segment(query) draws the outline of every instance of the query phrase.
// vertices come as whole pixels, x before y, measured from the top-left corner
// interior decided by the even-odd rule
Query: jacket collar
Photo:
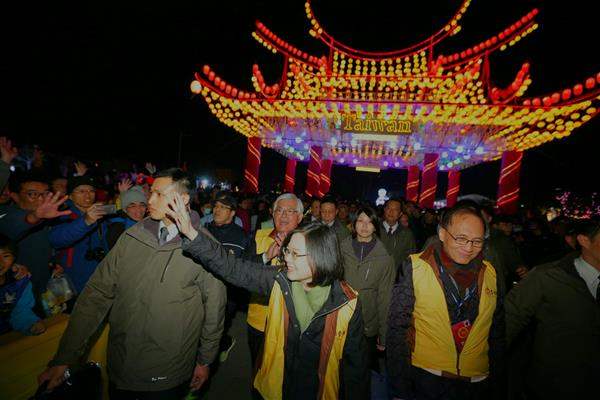
[[[134,226],[126,233],[143,243],[161,251],[171,251],[181,247],[182,241],[180,234],[176,236],[173,239],[161,246],[158,244],[159,221],[151,219],[150,217],[147,217],[139,223]],[[190,214],[193,227],[198,230],[200,227],[200,218],[197,212],[191,209]]]
[[[374,247],[371,251],[363,260],[363,262],[382,257],[388,257],[389,254],[380,239],[374,236],[376,243]],[[352,245],[353,237],[348,237],[342,241],[341,245],[340,245],[342,253],[345,255],[350,256],[358,260],[353,250]]]
[[[594,300],[586,284],[577,271],[574,263],[575,259],[580,256],[580,252],[573,252],[562,258],[556,265],[555,269],[558,271],[563,272],[563,274],[556,274],[550,273],[550,275],[575,289],[583,294],[589,299]]]

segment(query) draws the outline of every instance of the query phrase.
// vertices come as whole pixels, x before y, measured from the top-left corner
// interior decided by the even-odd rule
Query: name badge
[[[472,326],[469,320],[465,320],[452,325],[451,328],[456,346],[459,352],[461,352],[467,339],[470,332]]]

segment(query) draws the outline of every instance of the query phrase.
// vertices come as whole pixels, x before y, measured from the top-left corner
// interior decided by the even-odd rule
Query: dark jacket
[[[86,343],[94,334],[107,314],[110,327],[107,355],[109,378],[120,389],[138,391],[157,391],[173,388],[190,379],[196,363],[209,364],[214,360],[218,353],[223,326],[226,297],[224,285],[200,265],[182,254],[181,241],[179,236],[160,246],[158,242],[158,222],[147,218],[125,232],[114,247],[99,265],[78,299],[52,365],[72,364],[77,362],[86,349]],[[196,213],[193,221],[198,222]]]
[[[410,258],[404,262],[399,280],[393,289],[388,324],[388,332],[386,345],[387,365],[391,394],[402,399],[413,399],[415,395],[415,379],[418,375],[411,364],[412,350],[411,342],[414,338],[414,324],[413,315],[415,303],[415,298],[412,273],[413,269],[412,262]],[[490,372],[488,380],[497,394],[504,385],[503,379],[505,342],[504,300],[502,290],[497,290],[496,311],[495,309],[488,339],[489,348],[488,355]],[[433,268],[439,268],[434,257],[434,250],[437,246],[433,244],[428,247],[422,255]],[[445,293],[447,306],[454,304],[450,299],[449,291],[444,284],[443,288]],[[448,310],[449,318],[452,319],[456,308],[451,306]],[[479,296],[473,298],[475,313],[479,303]]]
[[[58,250],[56,260],[62,267],[73,283],[77,293],[81,293],[83,289],[99,263],[108,250],[105,239],[106,230],[108,226],[107,220],[102,219],[90,225],[86,225],[84,214],[72,202],[67,201],[71,215],[59,218],[57,222],[50,230],[49,238],[52,246]],[[90,257],[93,253],[95,257]]]
[[[521,335],[529,329],[533,330],[533,346],[526,381],[529,385],[528,390],[541,398],[549,398],[576,399],[591,398],[593,393],[597,393],[597,385],[600,380],[600,308],[583,280],[576,271],[573,260],[579,255],[569,255],[555,265],[532,270],[523,281],[508,294],[506,302],[507,341],[511,349],[523,339]]]
[[[0,191],[4,189],[5,186],[8,182],[10,176],[10,172],[9,165],[5,162],[2,160],[0,160]]]
[[[385,246],[388,252],[394,259],[396,269],[399,269],[406,258],[417,251],[416,246],[415,238],[412,231],[410,229],[399,226],[391,235],[387,232],[382,223],[380,226],[380,240]]]
[[[333,284],[329,297],[321,309],[313,319],[304,333],[300,333],[300,326],[295,314],[290,282],[284,273],[271,267],[234,257],[215,241],[210,239],[206,230],[202,230],[193,242],[185,241],[183,248],[193,257],[230,283],[267,296],[277,280],[284,293],[287,311],[290,319],[285,348],[283,399],[304,399],[317,397],[319,385],[318,367],[321,350],[321,342],[325,321],[325,316],[349,301],[338,281]],[[340,398],[349,399],[366,399],[368,389],[365,384],[367,380],[366,351],[361,313],[355,311],[349,325],[340,367]]]
[[[49,267],[49,263],[52,257],[52,249],[49,239],[49,227],[52,221],[44,221],[35,225],[32,225],[26,222],[26,216],[29,212],[20,208],[16,204],[12,204],[6,208],[6,215],[0,219],[0,232],[8,237],[12,240],[17,242],[18,252],[17,263],[21,264],[27,267],[31,273],[31,279],[33,294],[39,303],[39,296],[45,291],[52,272]],[[37,304],[41,307],[41,303]]]
[[[341,250],[344,261],[344,278],[359,294],[363,319],[365,327],[365,333],[367,337],[379,336],[381,344],[385,344],[385,338],[387,331],[387,320],[392,289],[396,276],[396,269],[393,258],[389,255],[382,242],[375,237],[376,245],[364,258],[360,259],[356,256],[352,245],[353,237],[348,237],[341,244]]]
[[[336,218],[334,221],[333,225],[331,227],[335,232],[339,242],[341,243],[346,238],[351,236],[351,232],[350,231],[340,220]]]
[[[486,243],[484,251],[486,259],[492,263],[503,280],[504,289],[508,292],[513,286],[513,282],[519,281],[520,279],[516,272],[517,267],[524,266],[524,262],[521,257],[520,252],[517,246],[511,238],[499,230],[492,228],[490,231],[490,236]]]
[[[120,236],[128,229],[135,225],[137,222],[129,217],[124,210],[119,210],[116,216],[110,219],[107,224],[106,234],[105,236],[107,245],[109,250],[113,248]]]
[[[214,221],[205,225],[206,229],[220,242],[222,246],[237,257],[240,257],[245,254],[249,246],[249,239],[243,228],[232,222],[233,223],[217,226]]]

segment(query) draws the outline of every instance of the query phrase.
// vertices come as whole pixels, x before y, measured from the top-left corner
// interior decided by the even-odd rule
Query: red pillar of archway
[[[437,186],[437,176],[439,155],[434,153],[426,153],[424,159],[424,164],[423,169],[421,191],[419,199],[419,206],[422,208],[433,208]]]
[[[312,146],[310,150],[310,157],[309,166],[307,174],[307,182],[305,192],[308,196],[314,197],[318,196],[318,194],[320,187],[321,160],[322,156],[322,148],[318,146]]]
[[[297,161],[293,159],[287,159],[285,176],[284,179],[284,192],[294,193],[295,180],[295,176]]]
[[[244,171],[244,191],[248,193],[258,193],[259,181],[259,173],[261,157],[261,139],[257,137],[249,137],[247,141],[247,150],[246,167]]]
[[[406,190],[406,198],[408,201],[417,202],[418,198],[419,191],[420,171],[418,166],[415,165],[408,168],[408,176]]]
[[[520,170],[523,153],[518,151],[505,151],[502,156],[502,160],[498,191],[497,204],[500,214],[507,214],[505,215],[515,214],[518,210],[518,202],[520,190]]]
[[[460,188],[460,171],[450,170],[448,173],[448,187],[446,195],[447,207],[451,207],[456,204]]]
[[[320,183],[320,187],[318,193],[318,197],[322,197],[329,192],[331,185],[331,172],[333,161],[331,160],[321,160]]]

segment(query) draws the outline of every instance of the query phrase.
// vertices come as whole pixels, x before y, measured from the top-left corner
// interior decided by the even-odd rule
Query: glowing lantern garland
[[[290,159],[305,161],[312,160],[311,149],[319,148],[319,159],[353,167],[404,168],[423,164],[425,153],[438,154],[439,170],[459,170],[472,165],[500,158],[505,151],[523,151],[552,140],[566,137],[597,114],[600,97],[600,73],[568,88],[538,97],[524,99],[523,95],[531,83],[530,64],[523,64],[511,84],[503,88],[494,86],[490,80],[489,55],[496,50],[505,51],[538,28],[535,18],[539,10],[534,9],[494,36],[456,53],[444,54],[438,50],[443,39],[458,32],[460,21],[471,1],[465,0],[455,15],[437,32],[422,42],[401,50],[385,52],[365,52],[343,44],[327,33],[312,11],[311,0],[305,2],[306,15],[311,25],[310,34],[324,43],[328,54],[321,56],[311,55],[290,44],[258,21],[252,36],[267,49],[284,57],[284,67],[280,82],[266,83],[258,64],[252,68],[253,90],[242,90],[231,85],[208,66],[204,66],[191,85],[191,92],[202,95],[213,114],[223,123],[249,138],[259,138],[262,146],[276,150]],[[315,194],[320,186],[320,170],[315,169],[309,177],[310,193]]]

